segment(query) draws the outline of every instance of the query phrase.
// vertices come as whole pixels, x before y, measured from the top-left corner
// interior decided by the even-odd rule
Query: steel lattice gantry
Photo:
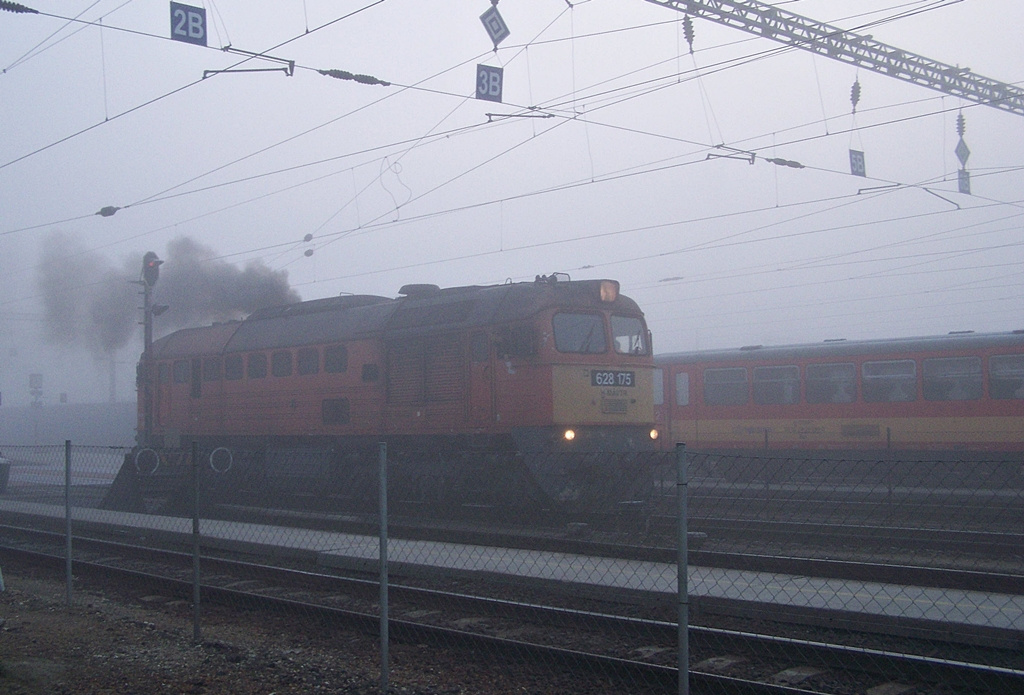
[[[978,75],[969,70],[926,58],[837,27],[800,16],[754,0],[646,0],[695,17],[704,18],[837,60],[982,104],[1024,116],[1024,89]]]

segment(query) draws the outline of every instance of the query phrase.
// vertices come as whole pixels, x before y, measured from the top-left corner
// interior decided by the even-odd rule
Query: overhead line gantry
[[[988,106],[1024,116],[1024,89],[978,75],[967,68],[960,68],[914,54],[878,41],[867,35],[862,35],[804,17],[755,0],[646,0],[652,3],[696,17],[704,18],[807,51]]]

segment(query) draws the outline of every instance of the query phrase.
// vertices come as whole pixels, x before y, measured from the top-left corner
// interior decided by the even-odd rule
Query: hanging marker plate
[[[502,103],[503,73],[503,68],[477,64],[476,94],[476,98],[486,100]]]
[[[971,195],[970,179],[970,175],[968,171],[964,169],[958,170],[958,189],[961,194]]]
[[[181,41],[203,46],[207,46],[206,12],[204,8],[191,6],[174,2],[170,2],[171,36],[173,40]]]
[[[849,152],[851,174],[862,177],[866,177],[866,168],[864,152],[850,149]]]

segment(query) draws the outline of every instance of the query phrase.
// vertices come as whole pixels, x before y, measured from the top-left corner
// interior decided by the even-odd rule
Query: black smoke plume
[[[100,255],[86,250],[81,243],[65,234],[57,233],[49,237],[43,245],[37,279],[45,310],[44,336],[49,343],[87,349],[97,358],[106,358],[141,334],[142,286],[137,282],[141,276],[143,252],[134,254],[119,265]],[[169,243],[159,279],[152,292],[153,304],[168,304],[169,310],[154,319],[154,335],[160,336],[178,328],[241,318],[259,308],[301,301],[299,295],[289,287],[286,271],[274,271],[254,260],[241,267],[216,259],[213,250],[187,238],[179,238]]]

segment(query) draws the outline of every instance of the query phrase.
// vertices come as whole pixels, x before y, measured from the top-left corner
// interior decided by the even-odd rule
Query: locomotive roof
[[[538,279],[537,281],[486,286],[467,286],[442,289],[432,285],[408,285],[402,288],[405,295],[396,299],[370,295],[339,296],[268,308],[253,313],[245,320],[177,331],[154,342],[153,352],[156,359],[187,355],[258,350],[359,339],[375,335],[391,338],[417,335],[442,329],[457,330],[478,326],[509,323],[524,320],[550,307],[595,308],[601,280],[557,281]],[[619,294],[614,301],[599,304],[619,312],[640,315],[640,310],[634,301]]]
[[[991,348],[1024,348],[1024,330],[1000,333],[953,333],[943,336],[861,340],[833,340],[820,343],[799,344],[780,346],[748,346],[740,348],[670,353],[656,356],[655,360],[658,364],[745,361],[756,362],[793,359],[835,358],[861,356],[897,356],[923,352],[968,352]]]

